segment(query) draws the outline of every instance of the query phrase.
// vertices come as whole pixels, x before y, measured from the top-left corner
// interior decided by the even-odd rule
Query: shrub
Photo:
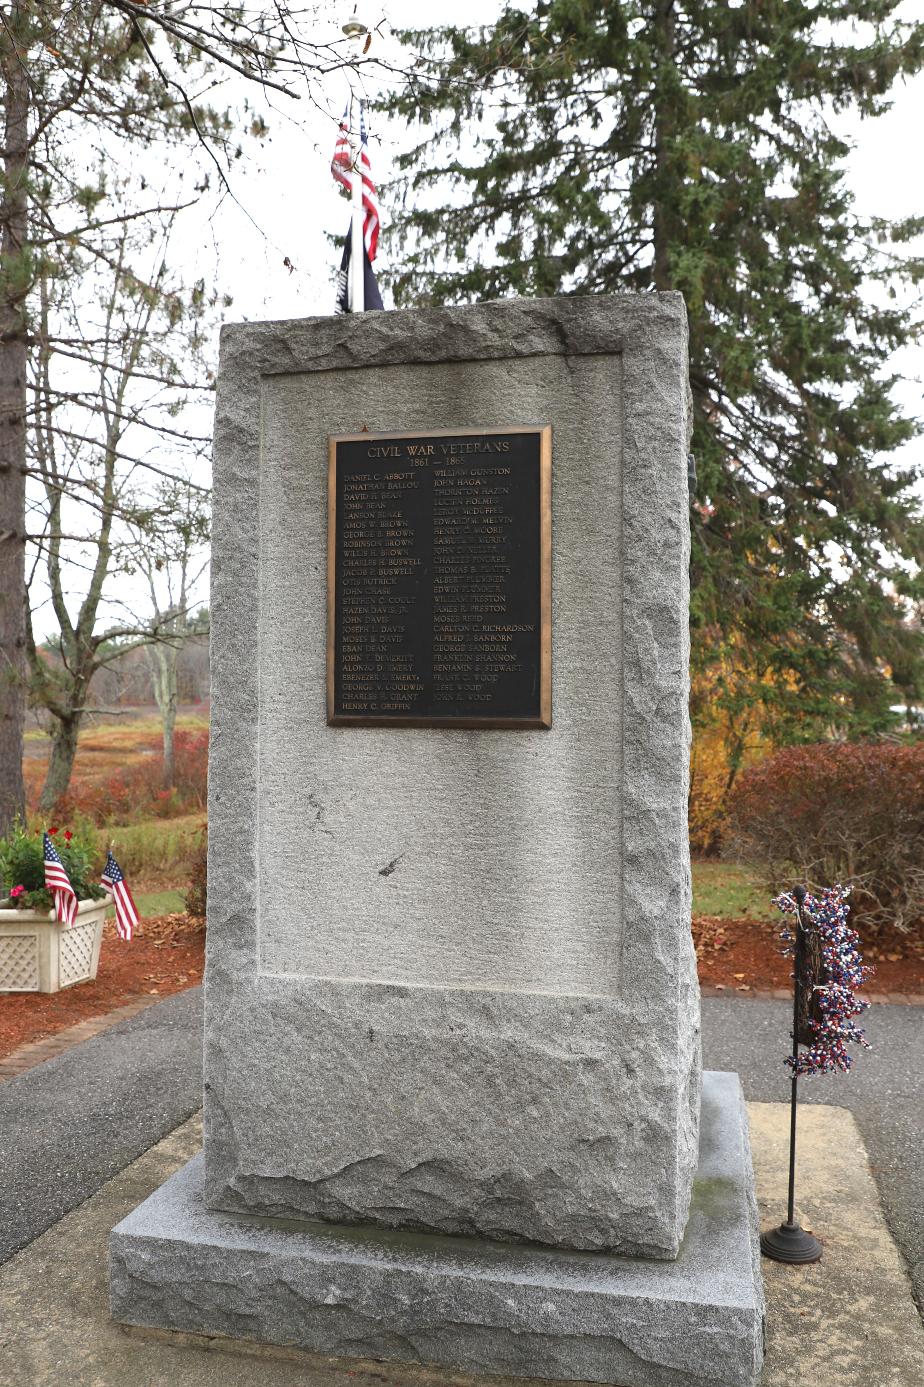
[[[207,828],[203,828],[198,849],[193,859],[189,885],[185,897],[186,910],[191,916],[205,918],[207,908]]]
[[[77,775],[66,793],[59,802],[56,812],[61,816],[84,814],[100,825],[134,822],[153,817],[167,819],[194,811],[205,811],[207,797],[208,730],[192,731],[178,730],[175,735],[175,788],[163,789],[163,758],[161,752],[145,747],[135,750],[129,763],[109,776],[95,777]]]
[[[43,834],[41,829],[30,831],[18,822],[6,837],[0,840],[0,883],[3,897],[10,897],[17,908],[47,910],[53,907],[53,897],[45,887]],[[80,900],[102,898],[105,894],[93,865],[98,855],[94,836],[79,830],[74,832],[53,827],[49,830],[75,893]]]
[[[207,729],[199,731],[177,731],[175,735],[175,774],[176,792],[183,808],[205,810],[207,802],[207,784],[209,733]]]
[[[841,881],[853,885],[852,906],[855,916],[871,923],[894,922],[900,929],[924,922],[924,743],[828,743],[788,747],[741,774],[731,801],[725,841],[728,854],[762,866],[769,884],[777,886],[793,875],[815,889]]]
[[[115,854],[123,870],[132,883],[138,878],[148,884],[156,883],[174,886],[186,880],[198,848],[203,827],[203,815],[195,814],[176,819],[152,818],[138,823],[108,827],[100,836],[113,840]]]

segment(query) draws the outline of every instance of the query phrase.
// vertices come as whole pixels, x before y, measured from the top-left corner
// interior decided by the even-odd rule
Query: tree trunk
[[[27,356],[25,300],[29,285],[27,181],[29,96],[22,35],[24,19],[21,0],[12,0],[0,36],[5,105],[5,147],[2,192],[2,226],[0,230],[0,835],[6,832],[13,818],[24,813],[24,790],[22,764],[26,687],[25,636],[25,559],[26,377]]]
[[[39,807],[45,814],[53,811],[69,787],[77,749],[80,715],[62,720],[57,718],[53,738],[51,755],[45,782],[40,796]]]
[[[163,788],[172,789],[175,783],[175,753],[174,748],[177,707],[175,669],[172,696],[162,710],[163,726]]]
[[[162,719],[163,771],[162,784],[164,789],[173,789],[175,782],[175,729],[178,699],[178,683],[177,670],[179,654],[186,637],[187,621],[185,610],[173,609],[165,613],[155,611],[155,620],[162,624],[162,638],[147,647],[155,699]]]

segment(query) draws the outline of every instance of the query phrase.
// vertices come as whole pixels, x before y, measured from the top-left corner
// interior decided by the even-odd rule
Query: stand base
[[[699,1165],[686,1232],[675,1263],[453,1237],[228,1214],[205,1207],[200,1155],[116,1227],[111,1237],[111,1299],[113,1316],[122,1323],[290,1345],[326,1355],[424,1363],[470,1373],[651,1387],[756,1387],[762,1367],[763,1302],[746,1112],[736,1074],[704,1075]]]
[[[822,1244],[811,1234],[796,1224],[783,1223],[779,1227],[762,1234],[760,1240],[761,1253],[768,1258],[779,1262],[791,1264],[803,1264],[818,1261],[822,1255]]]

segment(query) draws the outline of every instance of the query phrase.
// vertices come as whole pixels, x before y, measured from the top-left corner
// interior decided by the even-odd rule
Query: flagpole
[[[354,153],[352,176],[352,211],[351,234],[350,276],[350,312],[364,312],[364,256],[361,143],[351,137],[351,147]]]

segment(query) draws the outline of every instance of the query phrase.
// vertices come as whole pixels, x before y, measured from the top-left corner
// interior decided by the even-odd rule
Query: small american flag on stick
[[[56,920],[67,927],[73,926],[77,914],[78,901],[60,857],[50,836],[46,830],[43,841],[44,871],[46,888],[53,896]]]
[[[134,928],[138,923],[140,918],[134,901],[123,874],[110,849],[108,853],[100,883],[112,895],[115,911],[118,936],[125,941],[132,938]]]

